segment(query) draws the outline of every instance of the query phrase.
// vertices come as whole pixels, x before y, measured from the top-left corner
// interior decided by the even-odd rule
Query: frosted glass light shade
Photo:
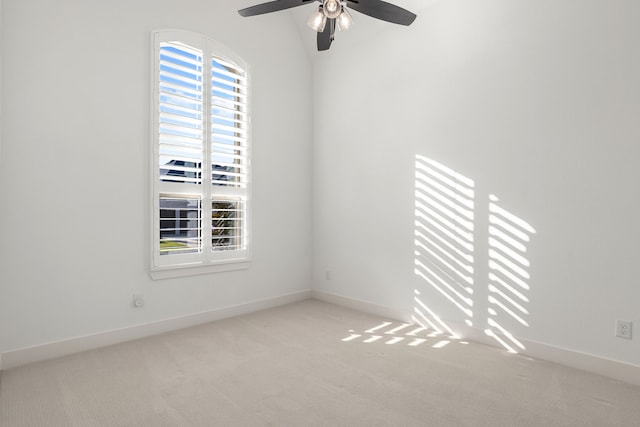
[[[324,30],[326,23],[327,18],[323,12],[321,6],[311,17],[308,22],[307,25],[315,31],[320,32]]]
[[[344,8],[341,14],[337,17],[338,30],[342,31],[344,30],[348,30],[351,26],[353,24],[353,20],[350,14],[346,8]]]

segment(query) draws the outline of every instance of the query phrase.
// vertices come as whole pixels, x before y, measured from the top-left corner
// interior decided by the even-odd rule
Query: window
[[[152,246],[152,277],[158,278],[246,268],[250,257],[249,177],[250,178],[248,76],[244,62],[227,48],[203,36],[184,31],[159,31],[153,33],[152,79],[153,83],[152,136],[152,189],[153,193]]]

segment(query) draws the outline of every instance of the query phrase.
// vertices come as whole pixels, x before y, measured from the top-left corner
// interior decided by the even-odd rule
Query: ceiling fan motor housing
[[[337,18],[342,12],[342,6],[340,0],[324,0],[323,7],[324,14],[331,19]]]

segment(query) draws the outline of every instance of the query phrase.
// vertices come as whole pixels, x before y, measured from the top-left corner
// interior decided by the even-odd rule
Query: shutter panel
[[[160,256],[194,254],[201,254],[203,249],[202,228],[202,205],[201,196],[204,125],[203,96],[203,55],[201,51],[178,42],[160,42],[159,65],[159,177],[160,181],[159,210],[159,236]]]
[[[201,203],[200,199],[160,197],[160,255],[198,253],[202,253],[202,236]]]
[[[217,57],[213,57],[210,64],[211,70],[211,108],[210,112],[211,150],[212,211],[211,236],[212,251],[221,255],[226,251],[247,251],[246,220],[248,169],[248,122],[247,89],[248,81],[246,73],[236,65]]]
[[[203,141],[203,60],[201,51],[176,42],[160,43],[159,98],[159,155],[160,181],[166,183],[201,184],[202,176]],[[165,186],[160,191],[170,191],[170,186]]]
[[[212,250],[217,251],[240,250],[246,250],[245,225],[245,202],[241,199],[214,199],[212,203]]]
[[[248,152],[247,148],[248,132],[247,87],[247,77],[245,72],[236,66],[215,56],[211,61],[211,126],[211,153],[212,171],[211,182],[213,186],[218,186],[246,188],[248,172]]]

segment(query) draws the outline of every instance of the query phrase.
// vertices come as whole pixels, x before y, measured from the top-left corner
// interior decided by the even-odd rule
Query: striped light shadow
[[[425,328],[420,326],[420,327],[414,329],[407,333],[405,334],[408,336],[415,336],[421,332],[425,331],[427,329]]]
[[[391,335],[395,334],[412,325],[408,323],[406,323],[397,327],[385,332],[385,334],[389,334]]]
[[[418,347],[428,343],[435,349],[441,349],[452,343],[466,344],[466,341],[460,341],[458,336],[441,320],[437,318],[425,307],[421,308],[429,314],[425,315],[419,309],[412,319],[412,323],[406,323],[382,322],[373,327],[360,332],[356,330],[352,329],[348,331],[349,335],[340,340],[346,343],[361,343],[370,344],[377,343],[387,345]],[[429,323],[433,323],[427,327],[420,324],[422,323]]]
[[[347,337],[341,340],[344,342],[347,342],[352,341],[362,336],[363,335],[353,333]]]
[[[431,346],[434,348],[442,348],[449,344],[451,342],[447,340],[442,340]]]
[[[387,345],[404,345],[412,347],[417,347],[428,341],[429,337],[434,336],[443,335],[439,329],[433,336],[433,329],[421,326],[416,323],[397,323],[386,321],[361,332],[352,329],[348,331],[349,335],[340,340],[343,342],[357,342],[369,344],[378,342]]]
[[[365,331],[367,333],[371,334],[379,330],[387,327],[393,323],[391,322],[382,322],[382,323],[376,326]]]
[[[536,231],[531,225],[501,206],[499,198],[494,195],[489,195],[489,215],[488,264],[489,268],[488,281],[488,327],[484,333],[493,338],[502,346],[510,352],[516,353],[526,348],[511,332],[514,327],[529,327],[528,319],[529,313],[527,306],[529,302],[528,294],[530,290],[530,262],[527,256],[528,245]]]
[[[466,325],[473,326],[474,270],[474,258],[475,184],[473,180],[436,161],[420,155],[415,156],[415,195],[414,272],[426,285],[462,313]],[[428,306],[427,302],[416,288],[414,318],[419,325],[458,337]]]
[[[430,328],[433,330],[426,330],[427,336],[433,338],[446,333],[453,339],[458,339],[459,337],[453,330],[453,329],[429,308],[420,298],[420,291],[414,290],[416,295],[414,299],[416,305],[414,309],[414,314],[412,318],[416,323],[426,328]]]

